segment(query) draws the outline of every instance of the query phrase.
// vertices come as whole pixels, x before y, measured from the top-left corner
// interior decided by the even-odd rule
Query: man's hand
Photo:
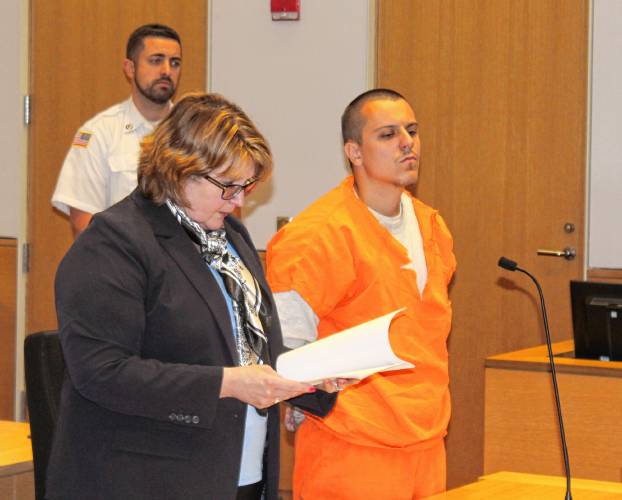
[[[304,412],[297,407],[286,404],[285,406],[284,425],[287,431],[291,432],[295,432],[304,420],[305,418]]]
[[[77,209],[73,207],[69,207],[69,216],[72,228],[74,239],[78,237],[81,232],[87,227],[93,215],[90,213]]]
[[[360,382],[360,379],[335,378],[333,379],[327,379],[322,382],[319,387],[323,390],[330,393],[337,392],[342,390],[349,386]]]
[[[287,404],[289,405],[285,405],[284,425],[286,429],[291,432],[295,432],[305,419],[305,416],[303,411],[297,407]],[[331,393],[340,391],[349,386],[357,383],[361,380],[355,379],[350,379],[339,378],[335,379],[326,379],[320,384],[320,388],[325,391]]]

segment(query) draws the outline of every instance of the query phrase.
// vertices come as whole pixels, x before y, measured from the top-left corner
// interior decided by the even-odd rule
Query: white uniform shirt
[[[154,125],[142,116],[130,97],[127,101],[115,105],[100,113],[88,121],[78,130],[62,167],[52,199],[52,205],[68,215],[70,206],[89,213],[96,213],[104,210],[129,194],[137,185],[137,166],[141,139],[153,130]]]

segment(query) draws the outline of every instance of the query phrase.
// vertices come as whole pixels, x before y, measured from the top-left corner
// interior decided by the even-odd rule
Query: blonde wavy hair
[[[187,201],[183,195],[183,184],[192,176],[202,177],[217,169],[225,168],[220,174],[234,178],[250,159],[255,167],[255,178],[265,179],[272,170],[272,156],[268,143],[245,113],[236,105],[218,94],[190,93],[183,96],[151,134],[142,139],[138,169],[138,185],[141,192],[159,206],[169,198],[178,205],[187,206]]]

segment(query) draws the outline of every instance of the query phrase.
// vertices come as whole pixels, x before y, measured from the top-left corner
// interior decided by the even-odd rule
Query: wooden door
[[[139,25],[152,22],[168,24],[179,32],[183,46],[183,71],[178,95],[189,90],[204,90],[206,86],[206,36],[207,17],[205,0],[87,0],[31,0],[31,93],[33,101],[33,119],[30,130],[29,146],[28,235],[30,246],[30,270],[27,281],[27,333],[57,327],[54,306],[53,283],[56,267],[73,240],[67,218],[52,208],[50,201],[59,171],[76,129],[88,118],[129,96],[130,88],[121,71],[128,36]]]
[[[420,125],[422,145],[422,169],[416,196],[440,210],[454,234],[458,268],[451,291],[455,316],[450,341],[450,370],[453,410],[448,439],[448,483],[454,486],[475,480],[483,470],[483,431],[484,359],[490,355],[544,343],[538,297],[530,279],[517,273],[513,274],[496,267],[501,254],[513,259],[540,279],[546,296],[553,341],[571,338],[569,280],[583,277],[588,37],[588,0],[378,0],[377,84],[398,89],[412,102]],[[537,248],[558,249],[571,246],[577,250],[576,260],[536,256]],[[566,222],[574,224],[574,232],[564,232]]]

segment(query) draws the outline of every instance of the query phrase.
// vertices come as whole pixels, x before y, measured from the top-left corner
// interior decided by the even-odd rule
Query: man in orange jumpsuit
[[[379,373],[343,390],[331,414],[322,420],[308,414],[297,432],[294,477],[294,499],[368,499],[389,500],[414,499],[445,490],[445,436],[450,415],[447,340],[451,324],[451,307],[447,289],[455,268],[452,238],[441,216],[434,210],[410,195],[406,188],[417,182],[420,153],[418,126],[413,109],[401,95],[389,89],[375,89],[358,96],[346,109],[342,117],[344,150],[353,174],[302,212],[286,225],[268,245],[267,260],[268,281],[273,288],[287,346],[294,348],[404,307],[405,311],[391,323],[390,340],[396,355],[416,365],[414,369]]]

